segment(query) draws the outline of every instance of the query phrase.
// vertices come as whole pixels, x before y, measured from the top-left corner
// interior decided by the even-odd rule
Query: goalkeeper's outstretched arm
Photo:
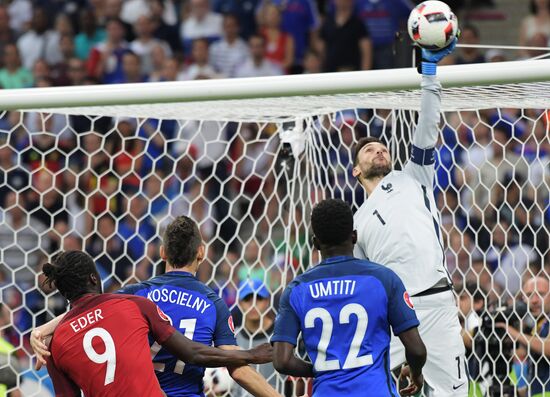
[[[436,76],[437,62],[438,62],[453,51],[456,45],[456,38],[449,46],[444,49],[437,51],[422,50],[422,62],[419,70],[422,74],[422,81],[421,86],[422,90],[421,105],[420,113],[416,130],[414,134],[411,150],[411,158],[407,163],[404,170],[410,174],[422,184],[426,186],[433,185],[435,156],[435,147],[438,137],[438,127],[440,119],[441,97],[441,86]]]

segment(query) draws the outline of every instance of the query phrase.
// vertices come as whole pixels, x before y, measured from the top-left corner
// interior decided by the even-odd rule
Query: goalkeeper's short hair
[[[313,209],[311,217],[311,223],[314,235],[320,243],[326,246],[333,246],[338,245],[350,239],[353,231],[353,215],[350,207],[347,203],[340,199],[326,199],[317,204]]]
[[[356,166],[358,161],[358,154],[361,149],[366,145],[373,142],[380,143],[386,146],[387,146],[385,142],[380,139],[376,137],[364,137],[359,139],[357,143],[353,146],[352,152],[353,156],[353,166]]]

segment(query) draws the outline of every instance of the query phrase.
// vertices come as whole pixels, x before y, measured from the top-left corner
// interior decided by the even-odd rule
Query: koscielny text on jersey
[[[187,292],[164,288],[152,290],[147,295],[147,299],[148,299],[154,302],[161,302],[175,304],[193,309],[203,314],[207,308],[211,306],[211,303],[207,303],[207,301],[201,297],[195,296]]]

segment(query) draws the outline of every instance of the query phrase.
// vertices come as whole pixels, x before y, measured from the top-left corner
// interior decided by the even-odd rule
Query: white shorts
[[[452,290],[430,295],[411,298],[414,305],[420,324],[418,329],[427,351],[427,360],[423,370],[425,382],[430,386],[431,391],[430,396],[437,397],[468,397],[468,383],[469,385],[465,355],[465,349],[461,335],[461,328],[458,317],[458,311],[455,298]],[[406,361],[404,347],[398,337],[392,336],[390,351],[390,360],[392,369],[397,367]]]

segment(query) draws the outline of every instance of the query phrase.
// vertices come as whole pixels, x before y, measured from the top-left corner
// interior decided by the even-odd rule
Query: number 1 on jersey
[[[386,223],[379,213],[378,210],[374,210],[373,215],[376,215],[379,220],[382,224],[383,225],[387,224]]]
[[[182,319],[180,322],[179,327],[180,331],[184,329],[184,336],[191,340],[193,340],[197,319]],[[152,361],[163,347],[155,341],[151,347],[151,357]],[[178,374],[182,374],[185,367],[185,363],[181,360],[178,360],[175,365],[174,372]],[[165,372],[165,363],[159,362],[153,362],[154,369],[159,372]]]

